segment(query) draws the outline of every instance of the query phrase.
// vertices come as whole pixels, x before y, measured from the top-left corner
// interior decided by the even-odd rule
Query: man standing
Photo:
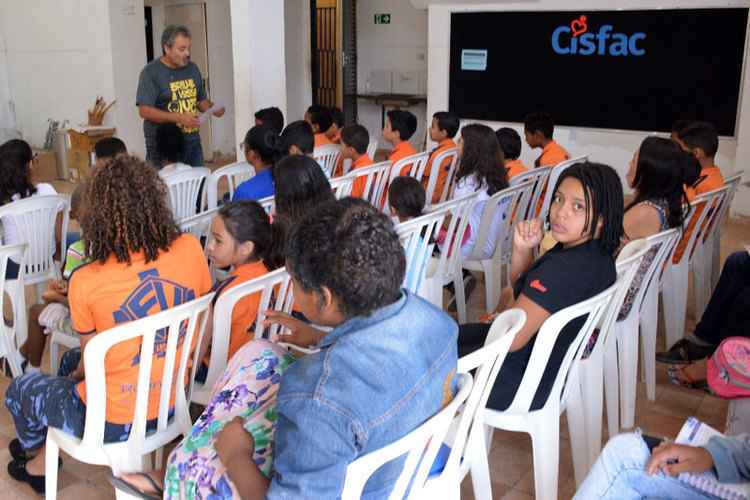
[[[159,124],[172,122],[177,124],[184,134],[185,150],[184,163],[194,166],[204,166],[203,153],[199,133],[199,112],[205,112],[213,105],[207,97],[202,77],[196,64],[190,61],[191,36],[189,30],[183,26],[170,25],[165,28],[161,40],[163,56],[148,63],[141,72],[137,92],[136,102],[140,116],[144,121],[144,132],[146,147],[146,159],[159,168],[163,165],[157,152],[156,143],[156,131]],[[222,106],[212,114],[217,117],[223,116],[225,110]]]

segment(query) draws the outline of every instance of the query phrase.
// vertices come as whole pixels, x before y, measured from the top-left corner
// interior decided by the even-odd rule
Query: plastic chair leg
[[[621,414],[621,425],[625,430],[634,427],[638,359],[638,334],[639,316],[632,311],[622,322],[616,322],[618,346],[618,363],[620,372]]]
[[[584,427],[588,446],[585,469],[586,473],[598,456],[601,449],[602,433],[603,395],[604,350],[600,347],[593,352],[587,359],[579,364],[580,374],[580,383],[584,413]]]
[[[709,240],[710,244],[709,248],[711,249],[711,291],[715,288],[718,282],[721,270],[721,261],[720,250],[721,232],[717,231]]]
[[[552,499],[557,498],[558,490],[559,444],[559,408],[555,405],[549,405],[544,415],[533,416],[536,421],[532,426],[532,433],[533,463],[536,498],[543,499]],[[571,443],[575,442],[571,434]]]
[[[566,406],[566,411],[568,428],[573,461],[574,472],[576,483],[580,484],[587,472],[589,463],[589,429],[587,428],[586,413],[584,406],[583,391],[584,378],[589,375],[585,370],[581,370],[578,380],[569,382],[570,386]],[[537,474],[536,465],[535,463],[535,480]],[[536,443],[534,443],[535,447],[535,461],[536,459]]]
[[[617,352],[617,337],[618,333],[616,323],[607,339],[607,343],[604,347],[604,382],[607,410],[608,433],[609,439],[619,432],[619,382],[619,374]],[[591,462],[592,466],[601,450],[601,442],[592,458]]]
[[[459,324],[463,324],[467,322],[466,315],[466,300],[463,279],[460,269],[453,281],[455,294],[455,298],[456,302]]]
[[[655,365],[656,339],[658,316],[659,295],[658,290],[658,283],[652,283],[645,295],[641,308],[640,315],[641,363],[643,369],[647,398],[651,401],[655,401]]]
[[[495,309],[499,300],[500,293],[499,288],[500,288],[501,276],[500,276],[502,269],[493,265],[495,263],[491,260],[483,260],[481,263],[484,271],[485,287],[485,292],[486,312],[489,313]]]
[[[662,292],[664,303],[664,307],[666,334],[667,350],[684,336],[685,328],[685,321],[688,293],[688,269],[687,256],[683,256],[682,261],[678,264],[673,264],[666,269],[665,274],[665,280]]]
[[[51,438],[46,439],[45,454],[45,500],[56,500],[57,490],[59,448],[56,442]]]
[[[483,429],[479,429],[477,432],[473,432],[466,447],[465,459],[470,460],[470,471],[474,497],[477,500],[492,500],[492,492],[490,474],[488,460],[487,445],[485,442],[485,433]],[[455,482],[459,484],[458,477]]]
[[[35,284],[36,302],[38,304],[43,304],[44,302],[42,296],[42,295],[46,288],[46,282],[40,282]]]
[[[50,340],[49,350],[50,352],[50,374],[55,375],[58,373],[59,367],[59,344],[55,340],[53,335]]]
[[[712,255],[709,248],[704,244],[700,244],[696,248],[691,264],[693,272],[694,283],[695,317],[697,318],[701,317],[707,305],[711,293],[710,276]]]

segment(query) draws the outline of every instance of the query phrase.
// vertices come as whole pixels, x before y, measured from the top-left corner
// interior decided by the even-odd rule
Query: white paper
[[[207,111],[200,115],[199,120],[199,121],[202,125],[209,117],[213,115],[213,113],[219,110],[224,107],[221,103],[217,102],[214,102],[213,104]]]

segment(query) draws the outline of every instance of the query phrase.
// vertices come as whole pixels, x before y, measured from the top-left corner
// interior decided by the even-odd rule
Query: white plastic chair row
[[[709,246],[711,249],[711,288],[714,289],[718,281],[721,269],[720,249],[721,231],[723,225],[730,215],[732,203],[742,179],[744,171],[740,171],[725,179],[725,185],[730,186],[730,189],[726,197],[728,201],[722,204],[722,213],[718,218],[719,226],[713,240]]]
[[[271,196],[257,200],[269,215],[273,215],[275,211],[275,196]]]
[[[404,176],[412,177],[421,183],[430,153],[425,151],[404,158],[394,163],[391,168],[385,189],[387,189],[396,177],[402,176],[401,171],[408,168],[405,172]],[[389,213],[389,207],[386,198],[381,209],[387,214]]]
[[[445,182],[442,189],[438,203],[444,202],[447,200],[454,182],[458,161],[458,148],[450,148],[438,154],[433,161],[426,187],[426,204],[431,204],[437,184],[437,181],[444,162],[450,160]]]
[[[552,167],[547,182],[546,190],[544,193],[544,197],[541,210],[539,216],[542,220],[546,220],[554,193],[555,187],[561,174],[568,168],[577,163],[588,161],[588,155],[584,155],[561,162]]]
[[[235,191],[240,184],[255,176],[256,173],[254,167],[245,161],[230,164],[213,171],[208,177],[206,183],[206,191],[207,207],[209,210],[218,206],[219,196],[222,180],[226,182],[227,191],[231,199]]]
[[[196,383],[192,396],[192,401],[204,405],[208,405],[212,389],[225,370],[229,360],[228,353],[231,330],[232,313],[237,302],[248,295],[260,294],[260,298],[255,323],[255,338],[260,338],[263,331],[262,325],[268,310],[274,310],[286,312],[292,311],[293,297],[290,277],[285,268],[280,268],[255,279],[246,282],[224,291],[220,294],[213,308],[213,324],[209,363],[206,379],[203,384]],[[276,340],[278,336],[280,327],[277,323],[269,327],[267,338]]]
[[[25,342],[27,331],[24,323],[24,328],[20,328],[20,321],[25,319],[25,299],[24,286],[25,256],[28,246],[23,242],[22,244],[0,246],[0,276],[5,276],[9,258],[19,264],[19,275],[16,281],[18,285],[7,290],[7,280],[0,280],[0,356],[5,358],[10,365],[12,376],[17,377],[23,373],[19,362],[18,347]],[[2,315],[6,309],[5,304],[6,290],[10,299],[13,316],[13,325],[6,324]]]
[[[536,217],[536,207],[539,205],[541,197],[546,188],[548,179],[552,170],[552,166],[540,167],[531,169],[516,176],[509,181],[511,187],[530,181],[534,183],[531,196],[528,205],[527,211],[518,214],[519,220],[528,220]]]
[[[403,286],[405,288],[413,293],[418,293],[427,271],[427,265],[433,253],[438,230],[450,212],[444,208],[396,225],[395,228],[405,252],[406,260],[406,269]]]
[[[367,148],[367,152],[366,152],[369,158],[374,162],[378,147],[378,139],[374,138],[371,137]]]
[[[196,215],[204,205],[203,201],[198,199],[201,195],[201,187],[212,172],[207,168],[203,167],[193,167],[193,168],[173,173],[162,178],[167,186],[170,204],[175,220],[181,220]]]
[[[341,150],[340,146],[333,144],[329,144],[317,147],[313,150],[313,158],[319,165],[329,180],[332,177],[341,156]]]
[[[162,448],[179,436],[189,434],[192,426],[188,409],[193,383],[194,372],[197,365],[197,349],[192,350],[186,347],[199,344],[204,331],[213,292],[192,301],[147,317],[118,326],[97,335],[89,341],[83,354],[87,399],[84,431],[81,439],[53,426],[47,430],[45,463],[46,471],[46,499],[55,500],[57,493],[58,457],[61,449],[73,458],[84,463],[109,466],[114,475],[151,469],[150,453],[156,452],[159,463]],[[140,360],[137,379],[133,385],[137,388],[134,418],[127,442],[104,443],[106,392],[105,356],[116,345],[131,339],[141,339]],[[164,365],[158,387],[152,387],[151,380],[156,334],[167,331]],[[150,390],[160,390],[157,430],[147,431],[149,396]],[[175,395],[174,404],[170,404],[170,393]],[[192,358],[192,370],[188,370],[188,360]],[[173,417],[168,417],[173,408]]]

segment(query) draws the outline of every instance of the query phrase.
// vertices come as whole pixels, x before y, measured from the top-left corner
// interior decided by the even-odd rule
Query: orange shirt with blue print
[[[352,186],[351,196],[359,198],[363,198],[367,187],[367,176],[363,176],[355,179]],[[358,157],[352,164],[352,171],[373,165],[373,162],[366,153]]]
[[[686,186],[684,187],[689,203],[699,196],[724,186],[724,179],[719,167],[713,166],[702,168],[697,183],[691,187]],[[697,220],[700,216],[705,206],[701,205],[696,208],[692,219],[688,222],[688,226],[684,233],[675,250],[673,257],[673,263],[679,263],[684,253]],[[701,229],[706,229],[704,224]]]
[[[393,166],[397,162],[409,156],[417,154],[417,152],[413,146],[407,141],[403,141],[395,146],[389,155],[388,160],[392,162]],[[404,176],[408,175],[409,170],[412,165],[407,165],[401,168],[400,176]]]
[[[437,148],[434,149],[427,162],[422,180],[422,184],[426,191],[428,186],[430,174],[432,170],[433,163],[437,156],[449,149],[456,148],[455,142],[450,138],[446,138],[439,142]],[[440,166],[433,193],[432,200],[427,202],[434,204],[439,202],[447,179],[451,163],[450,157],[443,160]]]

